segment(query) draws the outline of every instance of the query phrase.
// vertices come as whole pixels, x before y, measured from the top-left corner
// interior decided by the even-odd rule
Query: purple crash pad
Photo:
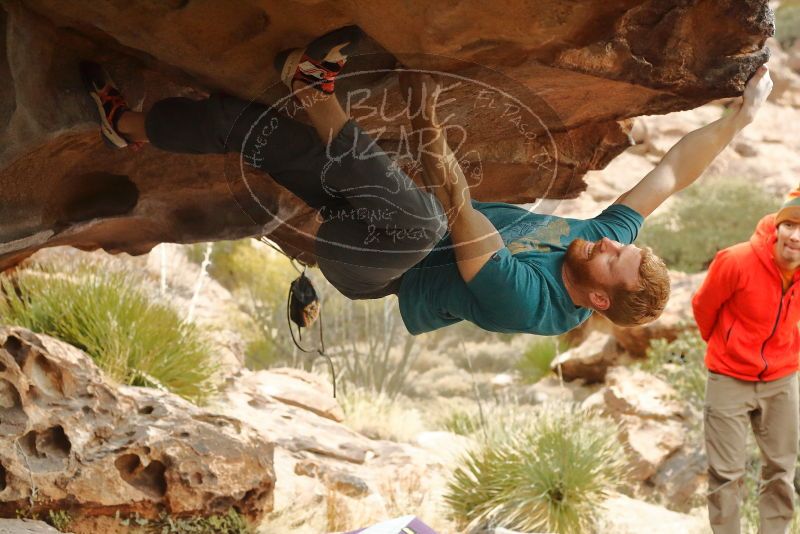
[[[350,532],[346,534],[437,534],[435,531],[414,516],[410,515],[389,520],[360,530]]]

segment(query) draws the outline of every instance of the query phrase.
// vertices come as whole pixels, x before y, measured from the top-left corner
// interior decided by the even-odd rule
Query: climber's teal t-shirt
[[[557,335],[576,327],[591,315],[591,309],[574,306],[562,281],[561,268],[568,245],[577,237],[594,242],[605,236],[626,245],[635,241],[644,218],[632,208],[619,204],[612,205],[595,218],[582,220],[533,213],[521,207],[503,203],[486,203],[473,201],[473,205],[489,219],[503,238],[505,247],[496,253],[469,283],[465,283],[458,271],[450,237],[446,236],[427,257],[403,275],[399,292],[399,305],[402,318],[409,332],[416,335],[467,319],[487,331]]]

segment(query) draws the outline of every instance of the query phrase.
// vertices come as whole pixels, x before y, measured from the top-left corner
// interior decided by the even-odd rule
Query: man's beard
[[[571,281],[574,285],[586,288],[591,288],[596,285],[593,280],[585,253],[585,249],[587,241],[579,238],[572,241],[569,245],[566,252],[564,261],[566,270]]]

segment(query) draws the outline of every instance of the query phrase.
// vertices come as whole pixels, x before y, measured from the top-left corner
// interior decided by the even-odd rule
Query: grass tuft
[[[138,287],[142,283],[133,272],[106,269],[87,263],[75,267],[68,273],[58,272],[51,266],[40,265],[19,272],[12,277],[0,277],[0,322],[19,326],[60,339],[85,351],[107,375],[119,383],[163,389],[195,402],[203,402],[214,390],[212,378],[216,368],[210,358],[208,346],[194,325],[183,321],[176,311],[164,304],[154,302]]]

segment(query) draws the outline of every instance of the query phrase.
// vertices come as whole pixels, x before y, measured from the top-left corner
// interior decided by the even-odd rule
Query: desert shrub
[[[777,210],[780,200],[766,193],[757,185],[741,179],[720,178],[695,185],[679,193],[671,210],[650,218],[640,234],[637,244],[650,246],[667,264],[671,269],[689,272],[697,272],[706,269],[718,251],[733,244],[748,240],[759,220],[765,215]]]
[[[783,0],[781,4],[775,11],[775,19],[776,25],[775,32],[775,36],[783,48],[789,48],[800,36],[800,1],[796,0]]]
[[[350,387],[363,388],[394,397],[404,390],[411,367],[419,351],[415,338],[406,332],[393,297],[366,301],[351,301],[339,293],[315,269],[309,269],[307,274],[314,284],[320,296],[326,353],[333,358],[342,389]],[[292,342],[286,316],[286,300],[291,281],[298,276],[288,259],[250,239],[213,244],[209,274],[237,296],[241,309],[253,318],[257,326],[256,331],[244,333],[248,341],[247,366],[255,368],[266,368],[277,364],[303,368],[309,370],[315,366],[327,372],[326,362],[314,353],[308,354],[297,349]],[[318,324],[303,333],[301,345],[314,351],[319,345]],[[189,255],[195,261],[202,261],[204,246],[194,246]]]
[[[201,402],[214,392],[212,377],[217,367],[212,362],[206,342],[194,325],[186,322],[169,306],[153,301],[138,287],[143,283],[134,272],[110,269],[88,263],[75,266],[68,272],[58,272],[54,266],[39,265],[0,279],[0,319],[3,323],[17,325],[58,338],[85,351],[107,375],[120,383],[164,389],[195,402]]]
[[[527,427],[530,420],[538,417],[540,407],[520,403],[518,399],[510,398],[488,398],[480,397],[473,400],[460,399],[454,403],[450,403],[448,408],[439,411],[435,416],[430,418],[433,426],[440,429],[486,441],[502,441],[508,437],[513,436],[517,429]]]
[[[325,342],[328,353],[332,355],[341,373],[343,389],[354,387],[365,389],[394,398],[408,389],[410,371],[421,349],[416,339],[406,331],[394,296],[374,300],[352,301],[339,294],[333,287],[326,283],[323,287],[323,302],[325,317]]]
[[[689,328],[682,331],[675,340],[670,342],[664,339],[653,339],[647,352],[647,359],[641,366],[643,370],[650,372],[669,383],[675,388],[680,398],[687,401],[697,413],[701,413],[704,401],[707,373],[704,361],[706,345],[696,328]]]
[[[48,510],[48,517],[44,520],[60,532],[68,532],[69,526],[72,520],[70,514],[65,510]]]
[[[589,532],[595,522],[598,508],[612,490],[625,480],[627,471],[622,447],[618,440],[616,425],[596,414],[568,405],[546,405],[525,423],[516,425],[499,434],[494,434],[479,447],[466,455],[454,472],[449,483],[445,499],[455,518],[464,529],[499,527],[529,532],[542,531],[565,533]]]
[[[542,338],[533,342],[521,356],[514,366],[525,383],[535,383],[545,376],[550,373],[550,365],[556,356],[560,351],[561,347],[557,338]]]

